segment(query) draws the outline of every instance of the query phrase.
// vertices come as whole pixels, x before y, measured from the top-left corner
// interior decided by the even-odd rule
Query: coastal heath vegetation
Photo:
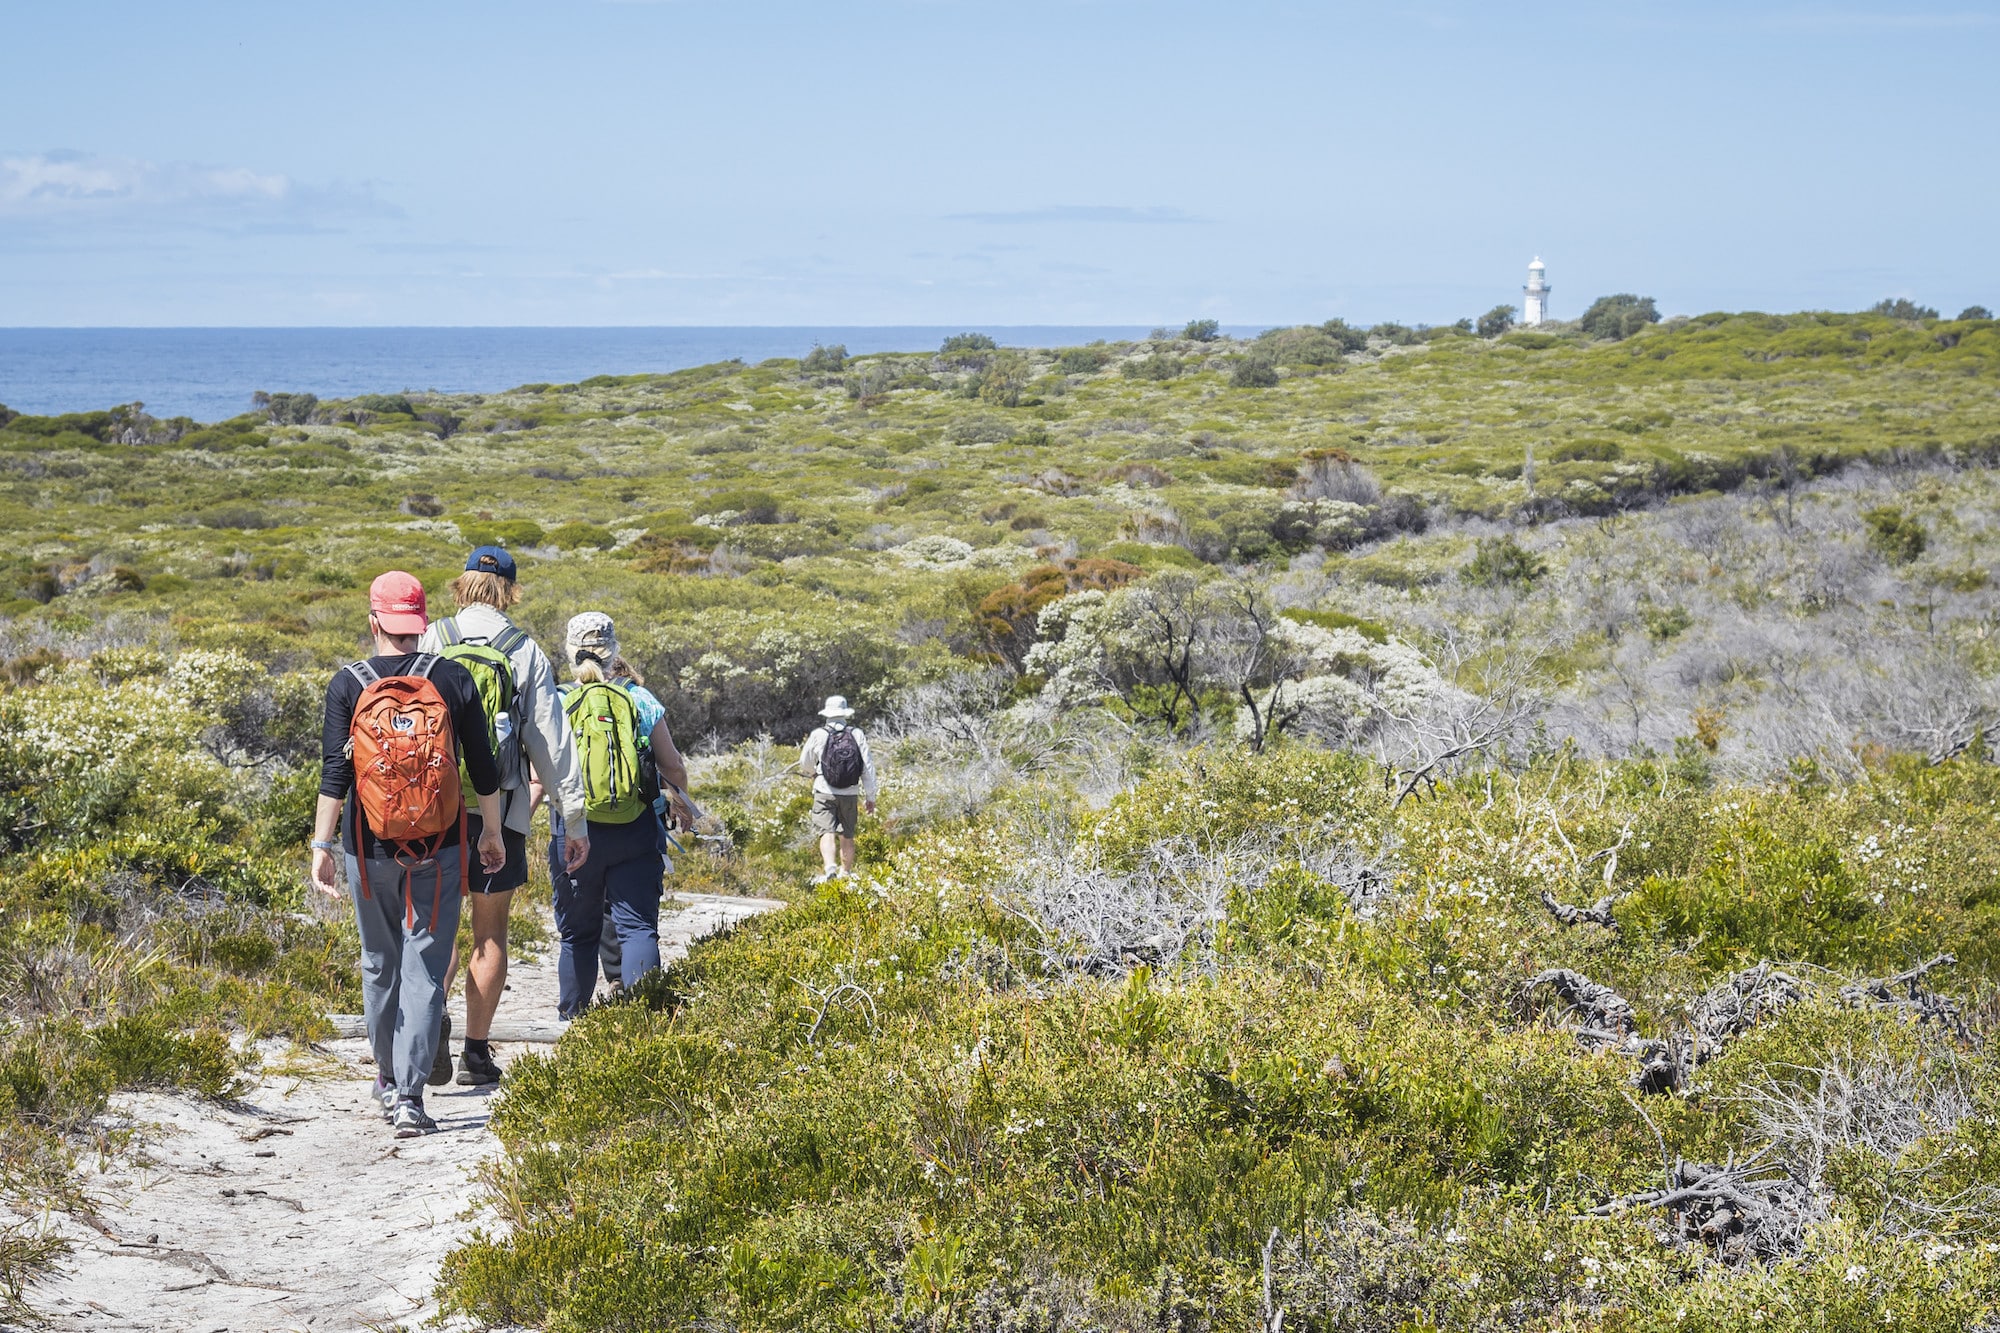
[[[121,1088],[226,1095],[266,1037],[307,1041],[352,1000],[352,927],[301,894],[320,687],[360,644],[368,579],[408,567],[438,598],[469,543],[503,541],[523,563],[522,620],[548,643],[575,610],[609,609],[690,752],[696,793],[729,831],[730,856],[684,858],[681,886],[788,898],[515,1065],[494,1122],[507,1151],[489,1178],[504,1223],[452,1257],[440,1291],[465,1316],[555,1328],[1273,1328],[1326,1329],[1978,1328],[2000,1309],[1990,1026],[1996,950],[1992,533],[2000,518],[2000,329],[1980,311],[1658,317],[1649,301],[1614,296],[1590,325],[1310,325],[1235,339],[1201,318],[1132,342],[1031,350],[964,333],[932,352],[801,357],[473,395],[387,394],[331,401],[276,386],[244,416],[204,426],[127,408],[49,418],[0,412],[0,717],[0,1137],[13,1224],[0,1241],[0,1276],[17,1303],[56,1253],[33,1217],[42,1199],[84,1210],[66,1161],[104,1141]],[[791,749],[831,691],[860,705],[884,774],[883,818],[863,827],[864,876],[814,891]]]

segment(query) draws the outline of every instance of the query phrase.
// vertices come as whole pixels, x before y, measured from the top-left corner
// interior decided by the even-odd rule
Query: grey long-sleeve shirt
[[[859,728],[852,728],[838,722],[816,728],[804,742],[798,766],[800,770],[814,774],[814,793],[822,795],[857,795],[871,801],[878,797],[878,781],[867,739]],[[863,762],[862,780],[858,786],[835,788],[820,774],[819,767],[830,730],[852,730],[859,745]]]
[[[570,824],[584,820],[584,786],[579,760],[557,689],[552,662],[530,636],[509,654],[517,693],[511,715],[526,758],[547,793],[553,808]],[[476,603],[455,615],[462,638],[490,641],[513,624],[501,611]],[[526,787],[506,792],[506,827],[525,834],[531,825],[532,811]],[[419,642],[421,650],[436,652],[443,646],[434,627],[427,629]]]

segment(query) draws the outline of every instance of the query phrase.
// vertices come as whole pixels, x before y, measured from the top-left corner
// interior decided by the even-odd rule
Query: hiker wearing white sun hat
[[[849,723],[855,712],[843,695],[829,695],[819,714],[825,722],[811,733],[802,749],[797,771],[813,775],[812,831],[817,837],[824,867],[815,884],[853,873],[856,858],[855,835],[861,806],[871,815],[875,813],[878,791],[876,774],[865,736]]]

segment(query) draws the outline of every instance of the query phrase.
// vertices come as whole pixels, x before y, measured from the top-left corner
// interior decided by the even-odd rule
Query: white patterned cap
[[[566,649],[572,666],[585,659],[594,660],[606,668],[620,653],[613,620],[606,613],[592,611],[579,614],[569,621],[566,630]]]

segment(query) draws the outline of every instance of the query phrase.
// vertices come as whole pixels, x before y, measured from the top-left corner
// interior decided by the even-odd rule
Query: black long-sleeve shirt
[[[471,675],[457,663],[442,658],[434,664],[429,677],[450,712],[458,750],[477,795],[489,795],[499,790],[501,777],[491,745],[487,720]],[[355,853],[355,832],[362,822],[356,815],[354,767],[347,750],[355,707],[364,688],[351,671],[343,669],[334,674],[325,694],[320,793],[345,802],[343,844]],[[369,664],[381,678],[413,674],[418,654],[370,657]],[[388,850],[371,835],[358,855],[377,856]],[[457,846],[460,840],[459,827],[455,822],[440,840],[440,847]]]

